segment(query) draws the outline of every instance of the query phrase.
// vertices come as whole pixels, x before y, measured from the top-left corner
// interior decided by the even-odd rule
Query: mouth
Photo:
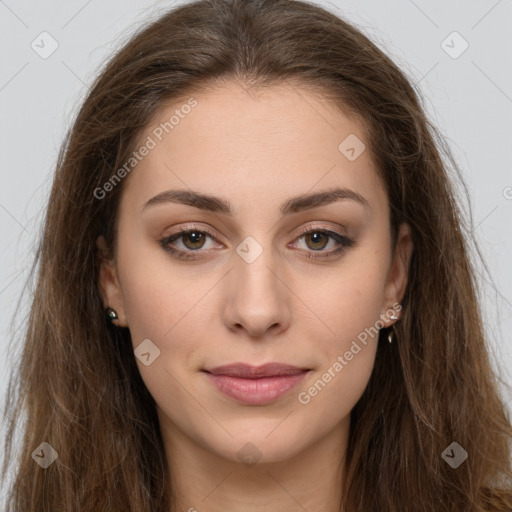
[[[274,402],[285,395],[299,384],[311,370],[281,363],[271,363],[260,366],[254,366],[243,363],[220,366],[209,370],[203,370],[210,381],[221,393],[242,403],[250,405],[264,405]]]

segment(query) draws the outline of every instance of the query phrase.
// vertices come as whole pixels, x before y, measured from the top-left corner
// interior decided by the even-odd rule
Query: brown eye
[[[194,229],[185,229],[163,238],[159,240],[160,245],[173,256],[178,259],[187,260],[196,260],[204,258],[214,246],[208,246],[208,240],[215,243],[216,239],[209,231]],[[299,236],[296,240],[305,244],[305,249],[299,247],[301,253],[306,253],[309,259],[316,259],[333,257],[339,254],[346,249],[354,245],[354,241],[346,236],[330,230],[320,229],[305,229],[300,232]],[[326,250],[330,243],[334,246]],[[297,248],[294,243],[293,248]]]
[[[305,246],[305,250],[300,252],[305,252],[309,259],[316,259],[333,257],[340,254],[346,249],[353,246],[355,242],[346,236],[330,230],[320,229],[304,229],[299,233],[299,237],[297,240],[302,242]],[[325,250],[332,241],[332,247]],[[301,248],[294,244],[294,247]]]
[[[307,244],[309,248],[316,250],[321,250],[325,248],[329,241],[331,237],[325,233],[320,231],[313,231],[303,236],[307,240],[312,240],[312,245]]]
[[[179,234],[178,239],[181,235],[181,239],[184,245],[189,249],[201,249],[205,242],[205,237],[203,232],[197,231],[189,231],[187,232],[183,232]],[[190,241],[190,246],[189,244]]]
[[[214,248],[216,239],[214,235],[205,230],[193,229],[185,229],[163,238],[159,240],[160,245],[178,259],[189,260],[198,259],[204,257],[204,253],[208,253],[209,249]]]

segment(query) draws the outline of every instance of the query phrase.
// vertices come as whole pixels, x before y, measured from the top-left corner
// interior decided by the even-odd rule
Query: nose
[[[226,295],[224,314],[225,325],[232,331],[245,331],[251,338],[262,338],[271,334],[274,336],[288,329],[291,319],[291,291],[286,282],[286,278],[276,265],[270,249],[263,251],[255,261],[249,262],[238,256],[235,256],[234,267],[229,276],[225,291]]]

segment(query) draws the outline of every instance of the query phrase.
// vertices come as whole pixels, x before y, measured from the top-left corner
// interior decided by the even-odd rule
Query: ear
[[[389,278],[385,288],[385,293],[383,305],[384,310],[380,316],[385,328],[391,326],[398,319],[389,319],[390,310],[394,310],[397,317],[400,318],[400,312],[401,308],[393,307],[394,304],[399,305],[404,296],[408,280],[409,265],[413,249],[411,230],[410,226],[406,223],[402,223],[399,228],[393,261],[389,274]]]
[[[123,294],[121,288],[117,275],[116,265],[111,256],[103,235],[100,235],[96,241],[96,245],[98,249],[98,256],[100,264],[98,283],[99,290],[102,297],[104,308],[110,307],[115,310],[118,316],[118,320],[112,320],[112,323],[121,327],[128,327],[125,314]]]

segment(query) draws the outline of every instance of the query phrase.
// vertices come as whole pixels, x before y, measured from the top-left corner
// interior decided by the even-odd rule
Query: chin
[[[285,461],[291,459],[301,453],[308,446],[308,439],[300,432],[301,428],[291,429],[283,426],[278,426],[280,421],[275,420],[269,421],[254,421],[250,426],[246,420],[245,425],[240,425],[239,432],[227,429],[234,437],[224,435],[221,439],[211,440],[205,440],[209,450],[226,459],[235,462],[240,462],[248,466],[258,463],[272,463]],[[269,423],[273,424],[270,428]]]

